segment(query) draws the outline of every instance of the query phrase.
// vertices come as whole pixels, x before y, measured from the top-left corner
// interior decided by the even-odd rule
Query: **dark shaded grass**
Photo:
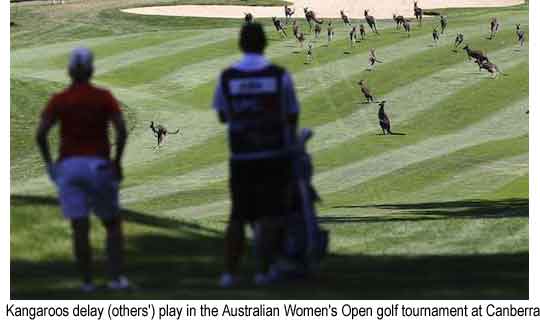
[[[528,218],[529,212],[529,200],[521,198],[514,198],[502,200],[473,200],[451,201],[419,203],[412,203],[365,205],[344,205],[334,206],[331,208],[344,209],[354,209],[375,208],[397,212],[398,216],[393,215],[386,217],[327,217],[319,219],[323,223],[371,222],[394,221],[415,221],[454,218],[464,218],[481,219],[521,217]]]
[[[222,237],[219,231],[176,219],[164,219],[160,216],[124,210],[129,227],[143,226],[148,230],[127,236],[127,256],[129,277],[138,285],[134,292],[109,292],[103,288],[93,295],[80,294],[76,289],[78,277],[71,260],[59,257],[48,260],[28,260],[12,254],[11,263],[11,299],[255,299],[467,299],[528,299],[528,253],[463,255],[429,255],[421,256],[391,255],[379,256],[356,254],[350,255],[330,254],[323,265],[320,274],[308,280],[265,288],[254,288],[248,279],[237,289],[229,290],[218,289],[216,282],[222,268]],[[525,208],[524,200],[459,202],[393,206],[388,208],[418,209],[436,207],[440,209],[462,206],[475,210],[488,208]],[[48,197],[13,195],[11,201],[13,206],[25,205],[56,207],[56,199]],[[105,267],[103,260],[97,259],[96,271],[102,272]],[[253,264],[249,263],[244,267],[252,273]],[[47,225],[43,223],[42,232],[47,233]],[[13,226],[12,231],[20,230],[20,226]],[[450,213],[447,217],[462,217]],[[401,220],[394,220],[398,227]],[[104,281],[103,277],[98,277],[98,281]]]

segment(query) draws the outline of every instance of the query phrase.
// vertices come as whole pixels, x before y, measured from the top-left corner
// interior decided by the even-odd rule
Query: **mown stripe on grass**
[[[236,41],[229,37],[225,37],[225,40],[215,40],[204,42],[204,44],[199,44],[195,42],[190,42],[191,46],[180,51],[176,50],[160,55],[153,55],[137,62],[137,64],[131,64],[110,70],[98,76],[98,79],[113,86],[132,87],[156,80],[176,69],[181,66],[204,61],[219,56],[227,55],[236,50]]]
[[[304,110],[304,116],[306,112],[308,115],[311,107],[305,107],[310,105],[305,103],[305,101],[312,102],[323,100],[332,96],[324,96],[321,94],[316,95],[306,99],[303,104]],[[354,109],[346,108],[343,114],[338,114],[337,117],[333,108],[331,107],[326,107],[327,111],[322,111],[319,109],[318,113],[322,115],[326,114],[335,118],[347,116],[347,112],[352,111]],[[203,143],[198,147],[192,147],[188,150],[184,152],[188,155],[199,154],[204,154],[203,152],[208,151],[207,143]],[[344,103],[349,102],[351,97],[358,97],[358,90],[353,86],[349,85],[350,88],[346,96],[341,96],[344,97],[336,100]],[[409,66],[409,61],[417,61],[421,59],[417,57],[412,57],[404,59],[403,58],[399,59],[401,65],[395,68],[396,70],[400,70],[405,72]],[[345,135],[351,127],[355,130],[350,134],[357,136],[354,132],[362,128],[360,127],[353,127],[354,123],[347,123],[347,128],[339,134],[345,136],[341,137],[339,136],[335,136],[332,138],[342,138],[337,140],[337,142],[342,142],[348,137]],[[204,128],[209,129],[213,128],[209,125],[217,125],[214,116],[210,116],[210,120],[204,120],[198,119],[197,124]],[[406,75],[401,77],[400,81],[408,87],[415,78],[413,75],[409,77]],[[393,66],[389,64],[389,66],[386,70],[387,77],[391,77],[393,74]],[[175,175],[180,170],[173,166],[170,170],[169,175]],[[424,72],[425,75],[429,75],[429,73],[436,72],[440,65],[434,68],[430,69]],[[325,138],[332,137],[332,132],[331,127],[327,127],[325,130],[330,134]],[[174,157],[171,159],[173,159],[177,165],[181,166],[182,161]],[[207,162],[201,161],[201,166],[206,166],[213,161],[207,160],[205,161]],[[156,162],[161,163],[168,165],[175,164],[170,161],[165,161],[162,159],[163,162]],[[444,76],[441,76],[441,80],[434,80],[432,81],[438,81],[434,84],[443,84],[439,81],[442,81]],[[325,86],[327,86],[333,82],[338,81],[330,79]],[[309,73],[310,69],[309,69],[301,73],[306,73],[306,80]],[[360,109],[358,117],[363,118],[364,116]],[[322,83],[319,85],[321,86],[320,91],[322,91],[324,84]],[[400,95],[406,96],[405,91],[402,91]],[[209,139],[209,143],[216,142],[212,139]],[[448,55],[449,53],[442,51],[443,55]],[[224,137],[223,133],[218,133],[220,137]],[[499,56],[497,51],[494,56],[498,58]],[[222,159],[226,156],[223,154],[219,157]],[[424,105],[418,105],[417,108],[422,108]],[[348,105],[351,107],[357,107],[358,105]],[[457,62],[461,59],[461,56],[458,56]],[[309,119],[309,117],[303,117],[303,120]],[[219,142],[223,142],[225,140],[220,138]],[[389,87],[388,91],[392,91],[392,87]],[[299,93],[303,98],[302,91],[301,90]],[[475,68],[471,66],[471,71]],[[423,75],[418,75],[415,77],[420,77]],[[208,100],[208,96],[207,99],[198,99],[201,100]],[[320,141],[319,140],[316,136],[316,141]],[[429,51],[429,48],[423,49]],[[427,94],[425,99],[427,100],[428,94]],[[496,44],[493,48],[497,48]],[[381,89],[379,90],[383,91],[386,89]],[[189,120],[185,120],[185,122],[189,122]],[[333,90],[328,91],[333,93]],[[169,116],[174,119],[174,116]],[[349,118],[342,118],[346,120]],[[450,55],[454,55],[451,52]],[[387,64],[391,62],[389,60]],[[502,44],[498,44],[499,46]],[[342,82],[341,80],[338,82]],[[319,87],[315,87],[316,89]]]
[[[126,52],[138,51],[143,48],[157,48],[162,45],[170,42],[179,43],[177,40],[187,38],[192,35],[190,31],[179,31],[175,32],[154,32],[135,34],[130,34],[126,36],[119,36],[116,40],[97,44],[86,44],[86,40],[81,40],[80,43],[89,48],[93,51],[98,67],[104,65],[104,59],[113,56],[122,54]],[[58,55],[50,55],[46,51],[40,60],[25,61],[23,66],[19,66],[15,65],[14,68],[31,68],[35,70],[53,70],[55,69],[64,70],[67,64],[71,48],[66,45],[66,52]]]
[[[436,107],[455,94],[458,90],[468,88],[489,77],[487,73],[470,74],[476,70],[476,65],[466,62],[453,65],[429,76],[410,83],[406,86],[399,88],[381,97],[387,101],[386,112],[390,117],[395,130],[399,131],[399,125],[421,111],[428,111]],[[320,151],[350,140],[363,134],[380,130],[377,118],[377,107],[355,103],[358,109],[347,116],[315,128],[316,134],[309,146],[312,152]],[[513,48],[505,48],[490,54],[491,58],[504,70],[512,68],[528,60],[528,56],[513,57]]]
[[[463,190],[463,199],[472,192],[469,188],[476,188],[480,191],[488,192],[507,183],[517,175],[527,172],[527,165],[522,163],[526,158],[528,149],[525,136],[497,141],[492,141],[453,152],[447,155],[422,161],[363,183],[348,190],[324,196],[325,203],[322,207],[338,215],[343,211],[350,212],[347,208],[333,209],[337,205],[357,205],[361,203],[372,204],[380,202],[386,203],[404,201],[424,201],[452,199],[450,192],[456,185],[455,179],[474,180],[480,182]],[[131,193],[132,187],[123,191],[123,202],[127,204],[137,202],[131,207],[138,208],[145,206],[154,210],[159,210],[198,205],[210,202],[214,199],[222,199],[228,196],[227,184],[225,180],[213,179],[202,188],[195,182],[186,180],[182,183],[172,184],[176,191],[145,199],[144,192],[139,195]],[[193,197],[194,192],[213,192],[213,197]],[[441,192],[431,198],[429,193],[434,191]],[[159,186],[160,191],[167,187]],[[424,191],[426,195],[419,194],[415,194]],[[514,156],[522,154],[518,159]],[[369,216],[374,216],[370,211]],[[362,208],[362,214],[366,208]]]
[[[397,110],[392,110],[394,115],[392,119],[394,123],[408,119],[419,111],[433,109],[446,100],[445,96],[452,96],[457,90],[468,87],[477,82],[478,78],[473,78],[463,72],[468,69],[475,68],[467,63],[462,63],[420,80],[410,85],[407,90],[399,89],[387,97],[392,102],[403,104]],[[347,118],[340,120],[343,127],[339,127],[340,122],[315,128],[314,144],[310,144],[310,151],[315,152],[329,148],[350,139],[378,128],[377,124],[374,120],[375,111],[369,111],[365,108],[361,108]],[[178,167],[162,168],[168,177],[163,184],[157,184],[161,182],[156,180],[156,185],[167,188],[165,192],[167,194],[174,192],[174,182],[179,181],[177,186],[192,190],[203,187],[208,184],[224,180],[227,172],[227,164],[223,162],[178,176],[173,171],[178,171]],[[502,58],[511,53],[511,49],[504,49],[494,53],[493,58]],[[500,64],[501,67],[509,67],[520,64],[522,60],[511,60],[509,65]],[[440,101],[430,101],[431,104],[425,104],[427,98],[440,98]],[[437,82],[442,78],[453,80],[448,83]],[[351,160],[346,158],[340,160],[340,164],[345,164]],[[415,92],[416,96],[410,98],[409,91]],[[155,194],[143,191],[142,196]],[[343,146],[339,148],[347,151],[349,146]],[[344,156],[338,152],[334,156]],[[365,154],[356,158],[366,158]],[[142,191],[131,188],[127,190]],[[165,193],[161,190],[156,193]],[[144,182],[143,186],[149,184]],[[483,75],[482,80],[487,76]],[[457,95],[462,97],[462,93]],[[443,126],[448,125],[444,122]]]
[[[121,53],[103,58],[96,57],[96,79],[104,78],[104,81],[118,70],[121,72],[133,65],[141,66],[146,61],[158,57],[166,57],[176,53],[189,51],[199,47],[203,47],[218,42],[233,38],[230,29],[223,29],[223,30],[196,32],[195,36],[181,38],[163,42],[156,46],[147,46],[134,50],[127,49]],[[65,68],[49,68],[42,70],[37,70],[34,68],[21,67],[16,69],[12,73],[27,75],[39,78],[43,78],[55,81],[64,81],[66,77]],[[85,40],[78,44],[92,47],[92,42],[88,46]],[[63,50],[68,53],[73,47]],[[115,83],[107,83],[111,86]]]
[[[490,141],[518,136],[528,132],[526,126],[528,121],[519,110],[528,104],[528,100],[522,100],[495,113],[475,124],[468,126],[453,133],[428,139],[414,145],[409,145],[353,163],[324,172],[315,177],[315,182],[322,193],[329,193],[343,190],[369,180],[402,168],[413,163],[417,163],[423,160],[447,154],[460,149]]]
[[[181,94],[176,94],[180,91],[196,90],[195,94],[186,93],[184,96],[197,97],[200,90],[196,88],[202,86],[204,90],[213,89],[217,77],[217,73],[241,57],[241,53],[235,48],[230,55],[223,55],[218,58],[203,61],[181,67],[155,81],[141,85],[136,87],[136,89],[144,92],[154,92],[158,91],[164,94],[171,100],[184,99]],[[305,70],[321,64],[326,64],[342,57],[342,48],[345,48],[347,43],[344,39],[333,41],[331,49],[326,47],[326,43],[322,38],[318,40],[313,40],[314,50],[318,54],[320,50],[321,55],[317,55],[317,60],[311,65],[302,64],[297,61],[305,59],[305,49],[299,47],[297,41],[290,36],[288,39],[273,42],[266,52],[268,58],[278,64],[288,67],[290,72],[296,72]],[[379,39],[377,43],[381,45],[390,43],[399,39],[394,35],[384,35],[389,37]],[[358,44],[356,50],[364,50],[363,54],[367,56],[367,47],[363,44]]]
[[[520,101],[473,125],[468,126],[453,134],[445,135],[426,140],[415,145],[406,146],[392,151],[320,173],[315,176],[315,182],[316,186],[322,194],[327,194],[345,190],[415,163],[447,154],[457,150],[495,140],[515,137],[528,132],[523,127],[524,121],[521,114],[515,113],[529,102],[527,101]],[[165,211],[166,215],[176,215],[180,217],[211,217],[225,214],[229,204],[228,200],[200,206],[194,206]]]
[[[331,201],[331,204],[326,204],[321,208],[328,209],[337,214],[341,211],[349,212],[348,208],[333,208],[339,206],[357,206],[361,204],[371,204],[416,201],[434,201],[438,199],[453,199],[451,194],[434,195],[430,194],[432,187],[441,187],[457,178],[461,178],[462,173],[473,173],[477,171],[485,171],[492,170],[488,166],[495,161],[506,161],[516,156],[525,154],[529,150],[526,144],[526,136],[520,137],[491,141],[465,148],[437,157],[421,161],[365,182],[357,186],[351,187],[344,191],[337,192],[324,196],[325,200]],[[491,195],[482,198],[491,198]],[[476,174],[482,178],[481,174]]]
[[[528,97],[527,64],[522,63],[507,71],[509,75],[498,80],[484,79],[474,86],[460,90],[445,100],[438,103],[437,108],[419,112],[411,118],[393,127],[394,131],[406,133],[406,136],[387,136],[363,135],[323,151],[316,152],[315,161],[317,169],[322,171],[342,165],[342,161],[356,160],[375,155],[407,145],[413,145],[426,138],[451,133],[460,129],[465,126],[479,121],[495,111],[513,103],[517,100]],[[516,116],[527,117],[523,110],[526,106],[516,109]],[[350,147],[357,147],[361,149],[351,151]],[[378,122],[375,118],[374,123]]]
[[[403,195],[404,201],[408,199],[418,201],[428,201],[448,199],[475,199],[486,198],[493,192],[513,181],[518,177],[528,174],[528,154],[523,154],[513,158],[480,165],[470,170],[456,174],[450,180],[440,183],[434,184],[410,195]]]

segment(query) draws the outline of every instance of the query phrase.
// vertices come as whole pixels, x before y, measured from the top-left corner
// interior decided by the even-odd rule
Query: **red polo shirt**
[[[110,145],[108,137],[108,125],[114,114],[121,111],[118,103],[109,91],[104,89],[98,88],[88,83],[73,85],[61,92],[54,95],[48,103],[42,114],[43,118],[53,121],[59,121],[60,125],[60,159],[75,156],[99,156],[108,159],[110,158]]]

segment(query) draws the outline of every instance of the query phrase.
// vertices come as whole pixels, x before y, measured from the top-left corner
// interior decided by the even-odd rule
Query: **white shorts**
[[[107,220],[117,216],[119,208],[118,195],[118,189],[119,185],[114,175],[112,165],[110,161],[99,157],[74,157],[67,158],[57,163],[54,170],[55,180],[58,190],[60,203],[63,213],[66,218],[71,220],[87,218],[92,210],[102,220]]]

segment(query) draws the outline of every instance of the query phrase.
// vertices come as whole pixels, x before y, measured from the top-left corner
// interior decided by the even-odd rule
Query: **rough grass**
[[[331,231],[331,252],[315,280],[257,290],[250,283],[253,261],[245,261],[245,282],[235,291],[222,291],[215,285],[222,267],[223,233],[228,211],[226,136],[209,106],[218,71],[238,57],[235,38],[241,20],[139,16],[122,13],[117,9],[142,4],[142,0],[98,1],[74,2],[60,11],[34,2],[12,6],[11,17],[19,24],[11,29],[11,245],[12,298],[73,298],[216,299],[293,298],[382,299],[508,299],[528,297],[528,123],[528,48],[519,49],[512,24],[528,25],[528,5],[497,9],[444,10],[450,17],[449,31],[435,47],[430,37],[432,20],[426,20],[422,29],[414,24],[411,39],[393,29],[393,23],[381,20],[381,37],[368,33],[368,39],[349,49],[346,30],[338,22],[336,40],[327,47],[324,37],[315,42],[315,63],[304,64],[305,54],[291,37],[283,41],[267,26],[270,43],[267,55],[292,72],[302,106],[301,125],[315,128],[316,135],[310,145],[317,171],[315,181],[324,198],[319,208],[321,224]],[[70,49],[84,43],[96,52],[96,82],[110,87],[125,106],[131,128],[126,157],[126,177],[122,191],[127,240],[127,274],[141,288],[133,294],[113,294],[103,291],[89,297],[77,293],[78,277],[72,261],[69,225],[61,218],[53,187],[48,182],[34,144],[34,128],[40,111],[51,93],[62,88],[66,81],[65,65]],[[505,73],[494,80],[467,60],[462,50],[453,53],[451,44],[457,31],[462,31],[472,48],[482,48]],[[365,78],[378,99],[385,99],[394,130],[405,136],[379,136],[375,104],[365,104],[355,82]],[[150,119],[181,128],[183,136],[171,136],[161,150],[153,151],[154,139],[147,130]],[[95,220],[92,230],[98,284],[104,282],[103,230]],[[504,25],[494,41],[487,40],[489,17],[497,15]],[[384,63],[371,72],[366,71],[368,49],[373,46]],[[163,0],[155,4],[183,2]]]

